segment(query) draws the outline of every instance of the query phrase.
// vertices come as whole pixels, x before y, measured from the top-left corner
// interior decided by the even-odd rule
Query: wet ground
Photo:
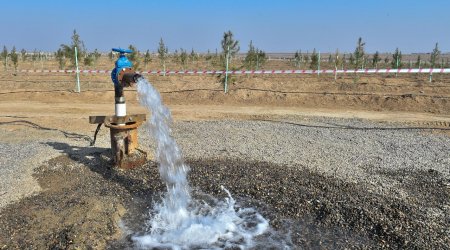
[[[242,207],[255,207],[267,219],[275,232],[262,237],[273,237],[273,242],[282,242],[294,248],[405,248],[444,249],[450,245],[450,218],[449,213],[450,181],[434,170],[412,171],[388,171],[376,173],[401,184],[389,193],[379,194],[368,192],[364,182],[347,182],[340,179],[318,174],[300,165],[291,166],[251,161],[218,158],[214,159],[186,159],[191,168],[190,181],[195,197],[206,193],[221,199],[227,195],[220,189],[221,184],[227,188]],[[165,188],[160,180],[156,164],[152,161],[140,168],[128,171],[122,171],[111,168],[108,150],[87,153],[81,148],[74,147],[68,152],[47,162],[37,169],[34,176],[42,188],[42,192],[9,205],[0,211],[0,249],[55,249],[100,248],[120,249],[133,247],[129,237],[146,229],[145,221],[154,202],[158,200]],[[49,143],[56,149],[68,147],[58,143]]]

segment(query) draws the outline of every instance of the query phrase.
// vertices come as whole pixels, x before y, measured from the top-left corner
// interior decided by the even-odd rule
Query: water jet
[[[202,248],[249,248],[254,246],[254,239],[269,230],[269,222],[253,208],[243,208],[238,205],[225,187],[220,187],[227,195],[222,201],[208,195],[209,204],[203,199],[198,200],[192,195],[190,186],[188,182],[188,175],[190,168],[184,161],[182,151],[171,134],[170,126],[172,118],[169,108],[163,104],[161,96],[157,89],[143,77],[131,69],[132,65],[125,55],[131,50],[113,49],[113,51],[119,52],[120,56],[111,75],[115,88],[115,115],[108,117],[91,117],[91,123],[98,123],[98,129],[104,122],[111,132],[111,147],[115,164],[120,168],[130,168],[139,165],[145,165],[145,154],[140,154],[137,148],[137,128],[145,119],[145,115],[127,115],[123,88],[136,84],[139,103],[152,114],[147,127],[149,133],[155,140],[155,162],[157,162],[160,177],[165,184],[167,191],[161,196],[161,200],[153,204],[152,209],[148,210],[149,216],[145,224],[150,225],[141,232],[136,232],[130,239],[137,248],[166,248],[179,249]]]

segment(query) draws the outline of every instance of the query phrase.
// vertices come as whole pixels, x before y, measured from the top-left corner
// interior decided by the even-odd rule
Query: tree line
[[[183,48],[176,49],[170,54],[169,49],[165,44],[163,38],[160,39],[157,49],[156,56],[148,50],[141,52],[133,44],[127,47],[133,51],[128,57],[133,63],[136,70],[145,69],[153,60],[157,59],[162,69],[166,72],[166,65],[169,60],[174,63],[178,64],[183,70],[187,69],[188,65],[192,66],[201,60],[211,67],[215,67],[224,68],[227,60],[232,65],[231,69],[238,69],[257,70],[263,67],[268,58],[264,51],[254,46],[253,41],[250,41],[245,57],[238,64],[233,62],[240,50],[239,41],[235,39],[232,31],[228,31],[223,34],[221,42],[221,49],[220,53],[217,49],[213,53],[209,51],[205,54],[201,54],[197,52],[193,48],[189,51]],[[382,66],[396,69],[406,67],[412,68],[413,66],[418,68],[427,67],[433,68],[438,67],[449,67],[448,57],[445,62],[437,42],[434,48],[430,54],[430,58],[427,62],[419,54],[415,62],[409,61],[409,65],[403,60],[401,50],[398,48],[391,54],[382,58],[381,54],[377,51],[372,55],[366,54],[365,49],[366,44],[360,36],[357,41],[355,49],[353,53],[340,53],[338,49],[334,54],[328,54],[328,58],[320,58],[320,54],[315,49],[310,53],[304,53],[300,50],[295,52],[293,58],[288,59],[295,68],[302,68],[318,69],[321,63],[336,69],[351,69],[378,68],[380,64],[385,64]],[[10,52],[5,45],[0,55],[5,71],[10,64],[16,72],[20,59],[24,62],[28,60],[33,62],[33,66],[37,62],[46,60],[50,57],[54,58],[57,62],[60,69],[75,66],[75,47],[77,51],[79,63],[85,66],[95,66],[102,55],[96,48],[93,52],[88,52],[78,33],[74,30],[72,35],[70,44],[61,44],[57,51],[51,55],[35,50],[30,53],[23,49],[19,52],[14,45]],[[113,62],[117,57],[116,53],[112,51],[108,53],[108,58]]]
[[[438,43],[436,43],[434,48],[430,54],[430,61],[425,60],[418,54],[415,62],[409,61],[409,66],[402,58],[402,51],[397,47],[393,54],[389,54],[383,58],[382,57],[379,51],[377,51],[372,55],[367,54],[365,51],[365,43],[362,38],[358,38],[356,47],[353,53],[345,54],[340,53],[338,48],[334,54],[329,54],[327,61],[328,66],[333,66],[335,70],[342,69],[358,69],[373,68],[378,69],[380,64],[384,62],[384,67],[396,69],[407,67],[412,68],[414,67],[419,68],[428,67],[433,68],[438,67],[442,68],[450,66],[448,57],[446,60],[441,56]],[[315,48],[312,53],[306,53],[302,54],[302,51],[296,51],[292,60],[293,66],[299,68],[303,65],[305,65],[311,69],[317,69],[319,64],[319,56]]]

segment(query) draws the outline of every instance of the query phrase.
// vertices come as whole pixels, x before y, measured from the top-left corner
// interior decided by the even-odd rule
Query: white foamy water
[[[169,109],[163,105],[159,92],[143,78],[140,78],[137,84],[137,89],[140,103],[151,111],[151,118],[148,125],[149,131],[156,142],[156,159],[161,177],[167,188],[167,192],[160,203],[156,204],[150,213],[149,230],[142,235],[133,237],[136,246],[140,248],[164,248],[181,249],[200,248],[204,249],[235,248],[249,248],[254,247],[254,237],[263,234],[269,227],[268,221],[252,208],[238,208],[230,193],[222,187],[229,197],[222,201],[213,198],[206,201],[196,200],[191,197],[187,176],[190,167],[184,163],[181,151],[172,136],[170,128],[171,116]]]

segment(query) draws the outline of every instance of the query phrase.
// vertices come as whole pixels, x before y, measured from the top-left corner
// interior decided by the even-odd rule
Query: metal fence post
[[[225,77],[224,92],[227,93],[228,86],[227,88],[228,75],[229,59],[229,46],[227,47],[226,62],[226,68]]]
[[[75,47],[75,57],[76,67],[76,71],[77,87],[77,92],[80,93],[80,87],[79,74],[78,61],[77,54],[78,50],[77,52],[77,47]]]

